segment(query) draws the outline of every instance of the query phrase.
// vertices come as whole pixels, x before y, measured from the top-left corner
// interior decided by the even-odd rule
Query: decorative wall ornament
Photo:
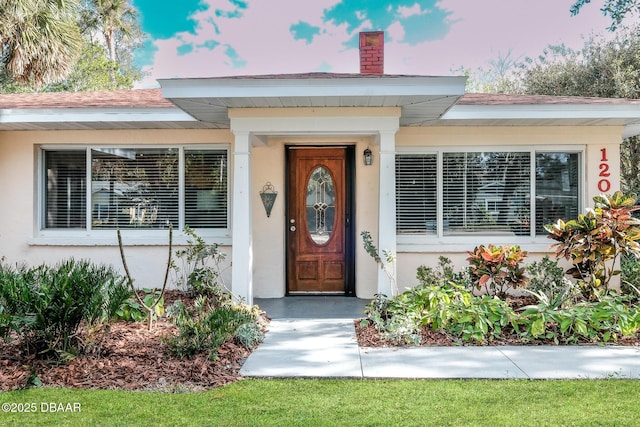
[[[276,192],[271,182],[267,182],[259,193],[263,203],[267,216],[270,217],[271,211],[278,193]]]

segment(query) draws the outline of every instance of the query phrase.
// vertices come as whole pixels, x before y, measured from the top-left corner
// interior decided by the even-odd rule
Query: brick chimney
[[[360,74],[384,74],[384,31],[372,31],[370,32],[359,32],[359,39],[360,65]]]

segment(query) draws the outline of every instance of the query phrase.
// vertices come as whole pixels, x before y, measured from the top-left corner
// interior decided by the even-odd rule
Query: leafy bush
[[[206,294],[217,293],[218,289],[226,289],[222,274],[222,264],[226,257],[226,254],[220,251],[218,244],[209,245],[189,227],[186,225],[183,231],[187,236],[187,246],[183,249],[175,251],[175,257],[181,261],[181,267],[174,263],[172,267],[174,271],[174,280],[177,285],[186,289],[195,294]]]
[[[575,286],[573,282],[566,278],[564,269],[558,265],[558,261],[545,256],[541,261],[535,261],[525,267],[529,280],[526,285],[526,289],[540,298],[540,294],[544,295],[547,299],[552,300],[563,299],[570,296]]]
[[[621,260],[621,292],[631,296],[636,300],[640,299],[640,261],[636,258],[632,256],[623,256]]]
[[[556,343],[573,344],[581,342],[614,342],[623,337],[637,334],[640,329],[640,315],[637,308],[629,304],[624,297],[608,295],[595,302],[585,301],[566,308],[557,307],[543,300],[537,305],[526,307],[520,316],[519,324],[524,328],[520,335],[525,342],[540,339],[552,340]]]
[[[630,255],[640,258],[640,220],[633,217],[632,213],[640,208],[636,204],[639,198],[634,194],[626,195],[618,191],[611,195],[602,195],[594,197],[594,209],[587,210],[586,214],[580,214],[577,219],[565,222],[559,219],[556,224],[545,225],[545,229],[550,233],[548,237],[559,242],[554,244],[556,257],[564,257],[574,265],[566,272],[577,279],[585,297],[593,299],[608,292],[608,286],[612,277],[619,274],[620,270],[614,270],[621,255]]]
[[[260,326],[252,321],[243,324],[238,327],[235,334],[235,338],[236,342],[246,348],[251,348],[262,342],[264,339],[264,334]]]
[[[381,297],[374,299],[366,309],[367,319],[386,339],[399,343],[419,345],[420,336],[419,331],[422,327],[429,327],[434,330],[444,332],[453,337],[459,339],[462,343],[471,341],[484,343],[499,337],[505,328],[510,327],[514,321],[515,315],[507,303],[497,298],[489,296],[476,297],[463,286],[450,282],[440,285],[419,285],[391,299]]]
[[[119,320],[139,322],[147,320],[149,311],[146,307],[154,306],[152,312],[155,319],[162,316],[165,312],[164,303],[164,297],[161,291],[157,289],[143,288],[144,297],[142,298],[144,305],[139,303],[136,299],[130,297],[125,300],[116,312],[116,318]],[[154,305],[156,298],[159,301]]]
[[[125,300],[131,295],[124,278],[117,274],[112,267],[93,264],[88,261],[70,259],[51,267],[44,265],[32,268],[22,265],[11,267],[4,264],[0,265],[0,312],[2,316],[0,322],[0,335],[7,338],[11,329],[18,333],[31,353],[69,357],[80,350],[78,332],[83,322],[91,327],[115,317],[117,311]]]
[[[443,333],[457,340],[459,344],[474,343],[484,344],[498,341],[508,336],[523,342],[552,341],[556,343],[571,344],[583,342],[614,342],[623,337],[636,335],[640,330],[640,313],[630,297],[615,295],[603,296],[596,302],[587,301],[577,302],[572,296],[573,288],[572,283],[565,279],[563,271],[556,262],[546,258],[530,267],[534,277],[528,291],[538,297],[538,303],[516,311],[506,301],[491,295],[474,296],[471,291],[450,279],[465,277],[452,271],[446,259],[441,259],[437,269],[421,266],[416,274],[420,284],[392,298],[377,294],[365,310],[366,318],[362,322],[363,326],[372,325],[378,330],[382,337],[398,344],[420,345],[422,327],[426,327]]]
[[[251,308],[233,303],[230,297],[214,300],[201,294],[195,301],[193,310],[189,311],[181,301],[176,301],[168,312],[170,317],[178,328],[178,335],[165,337],[164,340],[172,354],[180,358],[188,358],[200,353],[207,352],[210,359],[214,361],[217,357],[217,351],[222,344],[236,335],[237,330],[243,325],[255,321],[254,316]]]
[[[525,285],[527,280],[524,274],[525,269],[520,264],[528,254],[521,250],[519,246],[495,246],[490,244],[486,248],[483,244],[470,251],[466,252],[470,255],[467,259],[470,265],[468,271],[472,281],[478,290],[484,289],[488,295],[495,295],[501,298],[505,298],[507,294],[507,289],[516,289]]]

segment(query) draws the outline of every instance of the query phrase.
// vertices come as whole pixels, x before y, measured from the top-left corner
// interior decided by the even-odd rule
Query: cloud
[[[290,29],[294,39],[299,40],[305,40],[309,45],[313,40],[313,38],[321,32],[321,27],[311,25],[305,22],[299,21],[299,22],[291,26]]]
[[[337,25],[346,24],[347,30],[352,36],[348,42],[350,46],[357,45],[357,36],[356,31],[365,30],[385,30],[400,23],[404,30],[404,37],[398,41],[413,45],[425,41],[443,38],[447,34],[450,24],[448,17],[453,12],[441,7],[440,0],[399,0],[373,3],[367,0],[343,0],[324,12],[324,22]]]
[[[138,11],[141,18],[141,25],[144,32],[150,35],[151,38],[165,39],[182,32],[194,33],[198,23],[191,17],[194,13],[206,7],[198,0],[165,1],[160,3],[156,0],[134,0],[133,4]]]

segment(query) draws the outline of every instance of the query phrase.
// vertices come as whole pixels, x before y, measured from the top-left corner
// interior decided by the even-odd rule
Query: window
[[[434,153],[401,153],[396,156],[396,227],[398,234],[461,236],[471,233],[478,235],[546,235],[543,226],[560,218],[567,219],[577,215],[579,208],[579,153],[522,151],[518,152],[473,152],[443,151]]]
[[[117,228],[156,229],[167,228],[171,223],[175,227],[186,225],[195,228],[226,229],[228,216],[227,201],[227,179],[228,163],[226,150],[202,149],[194,150],[180,147],[158,148],[111,148],[107,147],[78,150],[43,150],[45,174],[43,227],[47,229],[112,229]]]
[[[396,155],[396,180],[397,230],[406,233],[424,232],[435,235],[437,222],[437,156],[433,154],[416,155],[418,154]]]

